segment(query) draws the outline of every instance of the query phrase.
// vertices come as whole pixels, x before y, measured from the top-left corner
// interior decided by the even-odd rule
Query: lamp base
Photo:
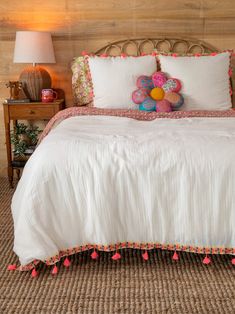
[[[51,87],[51,78],[49,73],[43,68],[39,66],[30,66],[23,70],[23,71],[20,75],[19,80],[23,85],[23,89],[27,97],[32,101],[40,101],[41,99],[41,93],[42,89],[52,88]]]

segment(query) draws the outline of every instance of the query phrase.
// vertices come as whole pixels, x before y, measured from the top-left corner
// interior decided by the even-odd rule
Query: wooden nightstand
[[[35,102],[25,103],[3,103],[4,111],[5,132],[6,138],[6,142],[8,165],[8,177],[11,188],[13,185],[13,170],[17,169],[19,174],[20,169],[23,168],[26,162],[19,162],[14,160],[13,157],[12,152],[10,135],[11,121],[13,121],[13,124],[17,123],[17,120],[48,120],[52,118],[55,114],[64,108],[64,100],[60,99],[50,103]]]

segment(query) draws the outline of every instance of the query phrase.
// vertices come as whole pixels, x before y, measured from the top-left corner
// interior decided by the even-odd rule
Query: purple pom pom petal
[[[139,88],[151,90],[154,86],[152,80],[152,78],[151,77],[142,75],[143,76],[140,76],[137,80],[137,87]]]
[[[173,110],[177,110],[183,105],[184,101],[184,100],[183,96],[179,94],[180,98],[178,102],[176,103],[172,103],[171,105]]]

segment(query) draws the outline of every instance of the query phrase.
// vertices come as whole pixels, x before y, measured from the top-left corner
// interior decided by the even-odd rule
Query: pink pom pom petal
[[[92,260],[93,259],[97,259],[99,257],[98,253],[94,250],[91,255]]]
[[[231,261],[232,265],[235,265],[235,259],[234,257]]]
[[[69,259],[66,257],[66,259],[65,259],[63,264],[65,267],[69,267],[71,263]]]
[[[136,90],[132,93],[132,98],[133,102],[137,104],[141,104],[148,96],[148,90],[146,89],[140,88]]]
[[[16,264],[11,264],[13,265],[8,265],[7,270],[12,271],[17,269],[17,268]]]
[[[112,257],[113,260],[117,260],[121,259],[121,256],[117,251]]]
[[[146,250],[145,253],[142,254],[143,259],[146,261],[149,259],[148,253]]]
[[[156,111],[159,112],[171,112],[172,110],[172,108],[170,102],[165,99],[161,100],[156,102]]]
[[[53,268],[51,273],[53,274],[51,275],[57,275],[58,271],[58,267],[55,265]]]
[[[176,251],[175,251],[172,257],[172,259],[176,261],[179,260],[179,257]]]
[[[203,264],[205,264],[206,265],[211,263],[211,259],[206,255],[204,259],[203,260]]]
[[[163,72],[155,72],[152,76],[152,80],[155,87],[158,86],[156,87],[161,87],[167,82],[167,78],[165,73]]]
[[[38,276],[38,273],[35,268],[32,270],[31,277],[34,278]]]
[[[81,55],[82,53],[82,57],[83,56],[89,55],[88,54],[86,51],[82,51]]]
[[[214,56],[218,55],[217,54],[216,52],[213,52],[209,55]]]

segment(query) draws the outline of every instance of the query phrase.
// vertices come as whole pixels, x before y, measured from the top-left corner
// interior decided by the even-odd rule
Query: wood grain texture
[[[0,8],[0,102],[10,94],[5,85],[9,80],[18,79],[19,74],[26,65],[20,64],[13,64],[13,55],[15,35],[16,30],[46,30],[52,32],[57,64],[45,66],[52,76],[54,87],[65,89],[67,106],[73,106],[71,83],[71,74],[70,65],[72,58],[80,54],[83,50],[94,51],[111,41],[128,38],[155,37],[159,35],[183,37],[190,37],[203,40],[220,49],[235,49],[235,1],[229,0],[175,0],[168,3],[164,0],[97,0],[96,2],[87,0],[52,0],[48,1],[42,0],[28,0],[22,1],[13,0],[9,1],[1,1]],[[2,105],[0,104],[0,171],[6,166],[6,157],[4,144],[3,113]]]

